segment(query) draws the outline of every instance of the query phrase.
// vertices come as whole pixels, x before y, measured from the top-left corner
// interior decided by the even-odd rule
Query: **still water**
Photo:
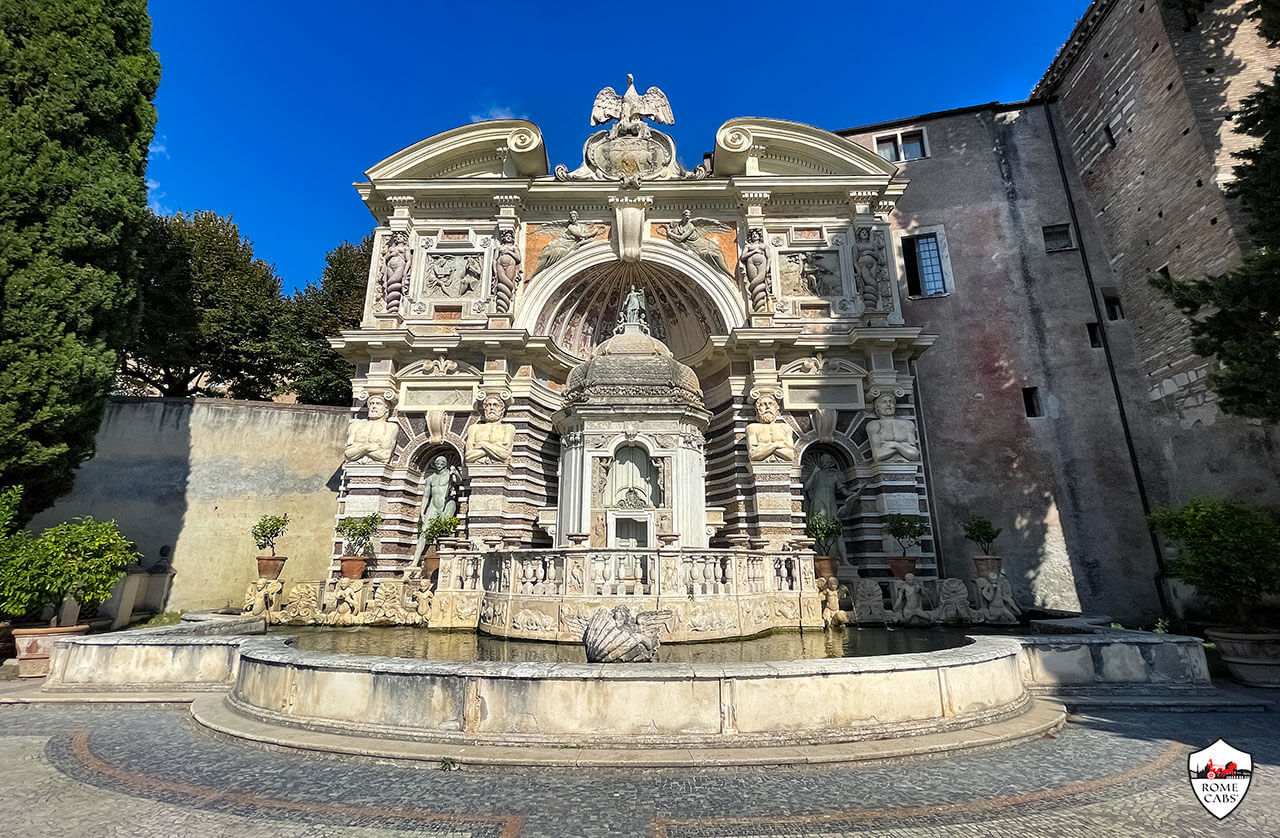
[[[968,629],[867,627],[827,631],[779,631],[758,638],[687,644],[662,644],[658,661],[681,663],[761,662],[880,655],[933,651],[967,645],[966,634],[1012,633],[977,627]],[[410,627],[285,627],[273,627],[270,633],[296,636],[295,647],[301,650],[447,661],[479,661],[568,663],[585,662],[585,651],[581,644],[502,639],[472,632],[449,632]]]

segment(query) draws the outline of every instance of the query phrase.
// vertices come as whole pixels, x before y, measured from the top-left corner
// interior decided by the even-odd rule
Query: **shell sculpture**
[[[592,663],[646,662],[655,660],[660,643],[658,633],[660,626],[672,616],[672,611],[666,610],[633,613],[628,606],[620,605],[610,610],[603,608],[595,612],[587,623],[583,636],[587,660]]]

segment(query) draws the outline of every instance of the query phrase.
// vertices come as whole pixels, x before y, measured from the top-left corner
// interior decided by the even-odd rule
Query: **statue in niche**
[[[620,318],[620,326],[635,324],[643,326],[647,324],[647,304],[644,289],[637,290],[633,283],[624,298]]]
[[[729,276],[733,275],[725,260],[719,245],[705,236],[706,231],[723,232],[731,232],[734,228],[713,219],[705,218],[693,219],[690,210],[685,209],[680,220],[667,226],[666,233],[667,239],[677,246],[691,253],[711,266]]]
[[[506,406],[502,396],[491,392],[483,397],[481,406],[484,422],[473,424],[468,431],[465,455],[466,462],[480,464],[507,463],[512,456],[516,427],[501,420],[505,417]]]
[[[398,424],[389,420],[390,404],[394,397],[391,393],[381,394],[370,394],[367,399],[367,420],[352,420],[349,426],[347,440],[344,450],[344,457],[347,462],[362,464],[389,462],[400,430]]]
[[[397,313],[408,281],[411,261],[407,234],[402,231],[394,231],[385,241],[379,278],[383,307],[387,313]]]
[[[457,488],[461,481],[461,475],[458,467],[450,465],[448,459],[443,455],[437,455],[430,463],[430,469],[424,480],[422,510],[420,519],[423,524],[415,548],[411,565],[418,566],[427,547],[427,523],[438,518],[455,518],[458,509]]]
[[[928,625],[932,620],[931,614],[923,606],[923,587],[913,573],[907,573],[903,580],[894,582],[893,609],[896,623],[903,625]]]
[[[459,254],[455,255],[437,254],[430,259],[423,282],[424,295],[428,297],[442,297],[459,298],[472,293],[478,287],[481,276],[482,257],[478,254]]]
[[[891,306],[892,295],[889,285],[887,266],[887,251],[883,231],[878,230],[874,231],[869,227],[858,227],[855,236],[855,263],[858,291],[863,300],[865,311],[887,311]]]
[[[497,245],[493,261],[493,287],[496,303],[496,310],[500,313],[510,312],[513,296],[521,281],[521,269],[522,257],[520,249],[516,244],[514,230],[504,229],[499,232]]]
[[[652,461],[643,449],[635,445],[627,445],[618,449],[607,479],[607,505],[622,508],[635,509],[650,508],[660,505],[659,492]]]
[[[1022,610],[1015,600],[1009,580],[1002,574],[992,572],[974,579],[983,607],[978,610],[989,624],[1006,625],[1018,624]]]
[[[841,585],[835,576],[824,579],[820,578],[817,581],[817,587],[822,599],[822,619],[825,627],[830,628],[842,627],[850,622],[847,613],[840,608],[840,600],[842,595],[847,593],[847,586]]]
[[[781,413],[777,399],[774,395],[766,393],[758,396],[755,403],[757,422],[749,424],[746,429],[746,436],[749,458],[754,462],[770,462],[793,463],[795,459],[794,431],[785,421],[781,421]]]
[[[843,523],[854,511],[855,505],[863,490],[863,485],[859,484],[851,491],[848,486],[848,482],[831,453],[821,452],[803,483],[806,502],[805,511],[807,517],[812,518],[821,514]],[[832,554],[842,562],[848,562],[847,549],[843,535],[832,544]]]
[[[876,396],[873,407],[878,418],[867,423],[866,430],[874,462],[916,462],[920,460],[919,442],[914,422],[907,419],[896,418],[896,396],[890,392]]]
[[[752,312],[764,312],[768,310],[768,299],[770,288],[770,278],[771,268],[764,230],[760,228],[752,228],[747,235],[747,242],[740,257],[739,262],[743,269],[746,288],[751,301]]]
[[[536,274],[556,263],[575,250],[590,242],[599,232],[597,227],[579,222],[579,213],[575,210],[570,212],[568,221],[543,225],[539,231],[544,231],[550,228],[561,228],[560,236],[547,244],[542,250],[533,273]]]

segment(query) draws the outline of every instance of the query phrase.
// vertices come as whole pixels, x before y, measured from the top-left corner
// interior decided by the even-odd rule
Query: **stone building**
[[[659,90],[597,99],[581,166],[551,165],[537,125],[517,119],[477,123],[425,139],[373,166],[356,188],[375,219],[375,251],[362,327],[334,337],[334,346],[358,367],[341,471],[314,469],[309,505],[326,504],[341,517],[377,512],[385,518],[370,578],[398,580],[421,564],[420,522],[451,512],[462,522],[442,567],[450,590],[662,589],[663,561],[595,568],[564,559],[581,547],[597,555],[682,554],[682,575],[723,596],[738,572],[741,615],[688,630],[726,633],[793,621],[753,594],[801,586],[806,522],[821,509],[841,519],[841,576],[885,577],[898,547],[883,531],[887,514],[927,515],[932,531],[914,551],[922,578],[973,574],[961,522],[978,513],[1004,529],[995,547],[1023,601],[1140,619],[1179,601],[1161,578],[1162,557],[1143,520],[1147,509],[1206,491],[1280,503],[1275,429],[1221,414],[1205,381],[1210,364],[1190,351],[1186,321],[1146,283],[1155,271],[1188,278],[1232,267],[1247,244],[1239,208],[1222,193],[1244,138],[1232,130],[1230,113],[1276,66],[1276,49],[1260,39],[1247,2],[1209,2],[1193,20],[1152,0],[1096,0],[1026,102],[984,105],[833,132],[781,120],[734,118],[719,129],[703,165],[686,171],[661,127],[672,112]],[[240,595],[252,546],[172,554],[174,571],[203,579],[201,606]],[[43,517],[113,516],[112,501],[87,467],[75,492]],[[213,510],[263,508],[273,488],[203,481],[201,501]],[[495,627],[499,604],[464,595],[441,622]],[[294,555],[343,552],[318,517]],[[504,630],[533,637],[545,618],[525,607]],[[194,544],[199,540],[131,534],[142,542]],[[181,528],[207,528],[190,503]],[[484,556],[543,556],[504,564]]]

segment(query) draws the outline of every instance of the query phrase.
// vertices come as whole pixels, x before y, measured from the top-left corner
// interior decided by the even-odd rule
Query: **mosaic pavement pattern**
[[[1275,713],[1098,713],[1078,716],[1057,736],[983,753],[887,763],[811,768],[728,770],[440,770],[434,765],[396,763],[265,750],[209,736],[191,723],[182,707],[38,705],[0,707],[0,833],[9,836],[233,836],[242,837],[419,835],[443,838],[505,838],[543,836],[651,836],[655,838],[733,838],[867,836],[983,836],[1029,838],[1036,836],[1280,836],[1280,726]],[[1253,754],[1257,773],[1243,805],[1225,821],[1217,822],[1193,799],[1186,777],[1186,755],[1220,737]]]

